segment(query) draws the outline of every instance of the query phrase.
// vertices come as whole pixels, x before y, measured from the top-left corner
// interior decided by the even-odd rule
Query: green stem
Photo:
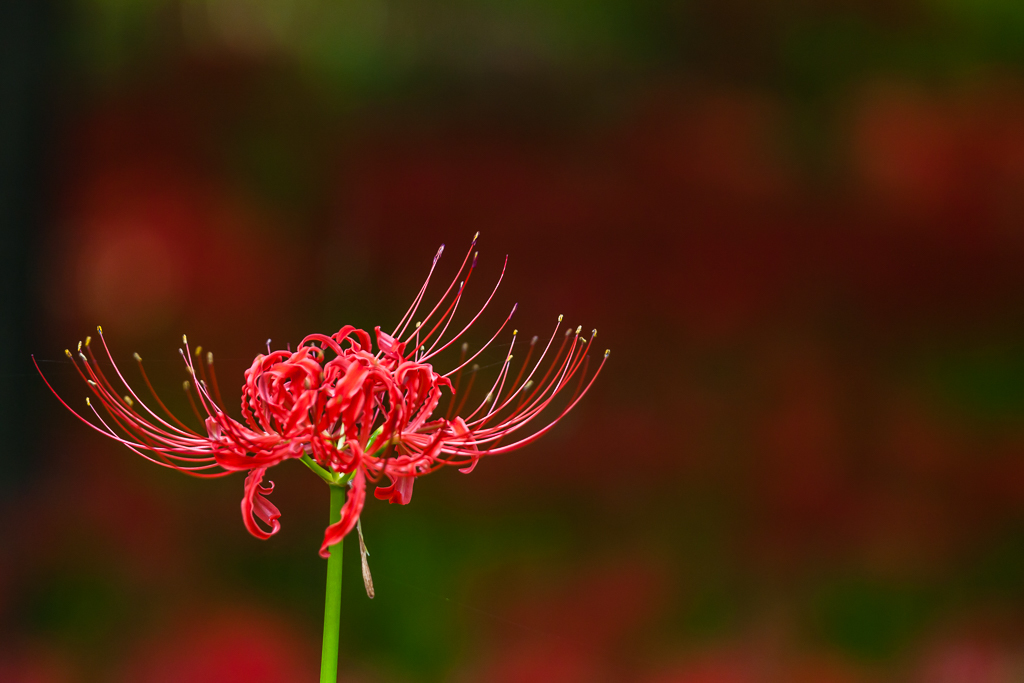
[[[328,559],[323,640],[320,683],[336,683],[337,678],[341,602],[343,540],[330,547],[330,555]],[[339,486],[330,485],[330,524],[340,521],[340,511],[346,497],[345,489]]]
[[[333,484],[337,481],[336,476],[326,470],[316,463],[308,454],[304,454],[299,460],[320,477],[329,484]]]

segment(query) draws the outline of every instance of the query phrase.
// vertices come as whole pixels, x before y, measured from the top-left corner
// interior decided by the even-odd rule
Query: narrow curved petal
[[[394,337],[382,331],[380,326],[376,326],[375,331],[379,348],[385,357],[393,359],[400,362],[404,359],[405,353],[405,343],[398,340]]]
[[[366,490],[364,473],[360,468],[355,473],[350,483],[346,501],[341,509],[339,521],[329,525],[325,531],[324,539],[320,551],[321,557],[328,558],[330,554],[330,547],[340,541],[355,527],[365,503]]]
[[[250,533],[259,539],[266,540],[279,531],[281,526],[279,520],[281,513],[266,497],[273,492],[274,486],[271,481],[266,487],[261,485],[267,468],[254,468],[246,478],[244,485],[244,494],[241,504],[243,522]],[[257,518],[271,527],[270,531],[263,530],[257,522]]]

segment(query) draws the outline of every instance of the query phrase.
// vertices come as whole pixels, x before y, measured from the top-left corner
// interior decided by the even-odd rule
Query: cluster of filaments
[[[475,238],[457,273],[435,305],[420,320],[416,318],[444,247],[437,251],[428,275],[409,309],[389,335],[376,328],[377,351],[373,351],[370,333],[347,326],[334,335],[309,335],[294,352],[281,350],[258,355],[247,372],[241,404],[244,423],[227,416],[214,370],[213,356],[199,348],[192,354],[186,338],[181,352],[191,379],[183,385],[203,434],[175,417],[156,393],[138,354],[133,355],[153,403],[145,402],[124,379],[98,327],[104,354],[126,393],[117,390],[101,368],[88,337],[70,357],[107,417],[87,398],[96,423],[76,414],[94,429],[112,437],[148,460],[195,476],[212,477],[308,456],[331,473],[350,473],[360,468],[370,479],[415,477],[451,464],[470,471],[482,456],[512,451],[542,436],[579,401],[595,380],[610,352],[605,351],[593,372],[589,372],[590,352],[596,329],[589,338],[580,335],[581,327],[562,329],[562,316],[545,342],[534,337],[527,343],[522,362],[516,363],[518,331],[514,329],[507,354],[482,401],[467,407],[468,398],[480,374],[478,360],[496,341],[511,321],[516,305],[488,341],[473,353],[461,342],[459,363],[443,375],[435,372],[430,360],[459,342],[489,306],[503,278],[505,268],[480,310],[454,334],[448,334],[476,264]],[[447,394],[447,405],[441,410],[442,393]]]

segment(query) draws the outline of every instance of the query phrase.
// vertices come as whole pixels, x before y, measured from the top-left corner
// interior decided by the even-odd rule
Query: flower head
[[[247,470],[241,507],[245,526],[256,538],[268,538],[280,529],[280,512],[268,499],[274,484],[263,482],[267,469],[287,459],[299,459],[331,485],[348,485],[349,492],[339,520],[325,530],[321,556],[355,527],[365,503],[367,483],[376,484],[374,495],[391,503],[408,504],[416,478],[449,465],[469,473],[483,457],[518,449],[549,431],[586,393],[609,356],[606,350],[594,372],[588,373],[593,336],[580,336],[581,327],[562,330],[562,315],[547,341],[530,340],[513,378],[518,332],[512,331],[511,342],[488,392],[474,408],[466,403],[481,370],[475,362],[501,336],[515,311],[515,306],[491,339],[472,354],[463,342],[457,367],[440,374],[430,362],[459,341],[491,303],[505,270],[482,307],[456,332],[448,334],[476,263],[475,238],[454,279],[430,311],[414,323],[444,246],[437,252],[428,275],[409,309],[390,334],[376,327],[373,334],[347,325],[333,335],[310,334],[294,350],[279,350],[257,355],[246,372],[241,399],[241,421],[230,416],[219,392],[212,354],[191,350],[186,337],[180,350],[190,379],[183,383],[199,423],[191,427],[173,415],[155,392],[138,354],[133,355],[152,400],[145,402],[125,380],[99,327],[100,344],[122,394],[102,368],[90,338],[79,344],[77,354],[65,351],[93,393],[86,401],[94,420],[82,416],[60,399],[82,421],[154,463],[198,477],[216,477]]]

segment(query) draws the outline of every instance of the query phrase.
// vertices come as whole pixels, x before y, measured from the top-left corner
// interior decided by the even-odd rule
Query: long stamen
[[[85,355],[80,353],[79,356],[88,375],[87,384],[93,391],[95,395],[112,415],[121,414],[125,420],[134,425],[137,429],[152,432],[161,439],[175,443],[188,442],[195,442],[191,435],[183,438],[184,433],[171,426],[172,431],[162,430],[151,424],[133,417],[132,413],[128,413],[122,401],[107,380],[93,357],[93,363],[89,362]]]
[[[476,253],[474,252],[479,233],[478,231],[474,236],[469,249],[453,279],[443,294],[430,312],[421,322],[425,324],[429,321],[449,295],[456,282],[458,282],[463,270],[465,267],[471,253],[473,256],[473,262],[466,277],[466,281],[471,274],[476,263]],[[418,296],[418,301],[414,304],[418,307],[426,290],[427,285],[431,276],[429,275],[425,283]],[[392,335],[400,339],[405,332],[404,326],[401,331]],[[440,251],[435,259],[435,266],[438,257],[440,256]],[[409,320],[411,321],[414,311],[410,315]],[[433,273],[433,265],[430,272]]]
[[[145,443],[131,442],[117,434],[99,414],[90,400],[85,401],[103,428],[98,427],[72,409],[53,389],[46,378],[40,373],[44,381],[60,402],[89,427],[128,446],[137,452],[140,447],[160,457],[159,461],[139,452],[144,457],[163,466],[183,471],[206,470],[218,466],[210,455],[208,447],[202,440],[191,438],[184,440],[177,434],[159,430],[147,422],[135,409],[136,402],[129,396],[119,397],[108,389],[110,385],[94,372],[93,364],[88,361],[85,355],[79,353],[89,377],[85,380],[110,415],[113,421],[128,433]],[[167,460],[174,459],[192,463],[208,463],[204,465],[183,467]],[[66,351],[80,375],[84,376],[70,352]],[[217,476],[207,472],[204,476]]]
[[[423,339],[424,342],[428,340],[433,333],[453,308],[456,305],[464,290],[465,283],[469,281],[476,266],[478,256],[478,252],[472,251],[475,244],[475,237],[474,242],[457,272],[448,287],[430,312],[421,322],[424,325],[430,320],[446,300],[464,270],[470,253],[473,253],[473,258],[465,278],[460,284],[455,298],[438,322]]]
[[[563,337],[562,342],[543,377],[536,385],[534,391],[526,398],[526,402],[532,402],[534,398],[546,385],[546,383],[553,369],[558,366],[559,360],[567,342],[567,337]],[[558,320],[550,338],[536,364],[527,377],[527,381],[516,391],[526,391],[530,388],[525,385],[529,384],[534,374],[543,362],[559,329],[563,316],[559,315]],[[515,393],[509,399],[513,398]]]
[[[190,405],[199,424],[204,425],[204,420],[199,411],[195,401],[192,396],[191,389],[191,384],[187,379],[183,383],[183,388],[189,401]]]
[[[584,348],[579,355],[575,355],[577,351],[583,348],[578,349],[577,342],[582,340],[575,336],[563,363],[557,375],[557,379],[553,379],[541,392],[537,400],[526,408],[518,415],[514,416],[513,421],[527,421],[544,410],[547,406],[562,389],[567,381],[572,377],[578,368],[580,360],[585,354]],[[550,391],[546,398],[543,396]]]
[[[506,424],[512,424],[516,423],[523,424],[541,412],[554,398],[559,392],[566,377],[573,365],[577,338],[574,337],[571,345],[555,376],[550,383],[546,384],[547,378],[556,363],[552,364],[540,385],[534,390],[534,394],[539,394],[538,398],[527,406],[522,412],[506,419]],[[472,424],[474,429],[482,428],[485,423],[485,417]],[[563,346],[568,337],[566,335]]]
[[[564,386],[564,382],[568,380],[580,365],[579,360],[586,357],[586,353],[581,353],[573,364],[570,371],[569,366],[564,366],[564,375],[547,387],[553,391],[546,399],[538,402],[536,406],[508,418],[503,424],[496,427],[479,430],[474,432],[478,437],[474,442],[478,444],[493,443],[486,452],[492,452],[496,445],[497,441],[512,432],[517,431],[543,411]],[[587,391],[602,368],[610,352],[606,350],[600,366],[584,389],[578,392],[568,405],[544,430],[545,431],[562,417]],[[567,359],[572,358],[572,351]],[[452,452],[458,452],[457,448]]]
[[[456,414],[460,414],[469,396],[474,382],[479,370],[479,366],[475,363],[471,368],[469,381],[465,391],[455,411]]]
[[[511,451],[526,445],[538,439],[552,429],[556,423],[578,403],[589,390],[600,373],[609,355],[609,351],[606,351],[602,360],[598,368],[592,376],[586,386],[576,399],[565,407],[556,418],[544,427],[535,432],[529,436],[511,444],[495,449],[487,449],[486,455],[495,455]]]
[[[471,356],[458,367],[442,375],[443,377],[447,377],[465,365],[473,361],[488,347],[494,342],[511,319],[514,314],[515,314],[518,304],[514,304],[511,311],[498,329],[490,339]]]
[[[464,342],[461,347],[459,363],[460,363],[460,367],[456,374],[455,382],[454,382],[449,402],[449,406],[445,416],[446,420],[450,419],[455,404],[456,398],[458,395],[462,372],[461,365],[465,358],[468,348],[468,343]]]
[[[422,360],[426,360],[442,352],[462,337],[463,334],[471,328],[489,306],[502,282],[507,268],[508,257],[506,256],[502,270],[496,283],[490,294],[483,305],[467,324],[455,335],[439,348],[428,353]]]
[[[143,452],[140,448],[144,448],[125,440],[117,435],[102,418],[88,399],[87,404],[107,431],[98,430],[117,441],[141,457],[158,465],[200,478],[215,478],[230,475],[231,471],[225,471],[214,473],[208,473],[200,471],[219,466],[215,463],[193,468],[179,466],[173,463],[155,459]],[[162,454],[152,449],[148,449],[157,454]]]
[[[431,267],[425,280],[412,304],[405,314],[403,315],[391,336],[398,338],[403,334],[408,324],[412,319],[422,300],[437,264],[446,246],[442,244],[435,255]]]
[[[160,407],[168,416],[171,419],[183,429],[192,434],[198,435],[199,434],[186,425],[172,413],[169,410],[159,397],[145,371],[141,357],[137,352],[132,355],[137,362],[141,374],[147,387],[157,403]]]
[[[436,325],[424,339],[427,342],[439,324],[444,323],[443,327],[431,344],[430,348],[424,353],[424,356],[434,351],[436,347],[443,339],[445,334],[454,318],[470,275],[472,274],[472,267],[465,280],[460,283],[458,291],[452,303]]]
[[[172,446],[173,442],[169,442],[159,434],[154,434],[141,427],[145,423],[139,414],[133,410],[130,397],[124,396],[128,409],[124,412],[110,410],[110,401],[103,402],[113,423],[120,427],[123,432],[134,438],[138,439],[138,443],[129,441],[119,435],[100,418],[101,422],[110,430],[112,436],[122,443],[151,451],[162,460],[169,463],[170,459],[194,463],[211,463],[197,469],[206,469],[217,466],[213,457],[197,457],[191,449],[184,451]],[[90,408],[97,414],[94,406],[89,402]]]
[[[161,424],[175,432],[180,432],[179,428],[171,424],[164,420],[147,406],[135,392],[127,382],[123,376],[114,360],[109,347],[107,344],[101,327],[97,325],[97,330],[108,359],[118,377],[132,396],[144,409],[148,413]],[[185,434],[192,437],[196,434],[186,428]],[[86,344],[87,349],[91,353],[91,348]],[[97,369],[99,369],[98,362]]]
[[[520,387],[520,381],[526,368],[529,364],[531,358],[534,351],[538,336],[534,335],[532,338],[528,349],[526,358],[525,358],[515,379],[512,383],[512,387]]]
[[[204,366],[201,346],[197,346],[195,350],[195,359],[194,365],[198,366],[199,376],[196,380],[200,382],[208,383],[206,371]],[[218,401],[217,403],[218,407],[222,404]]]
[[[212,352],[207,352],[206,358],[211,382],[217,402],[221,409],[226,405],[221,396],[214,368],[214,358]]]
[[[498,402],[511,361],[513,357],[510,352],[506,357],[498,374],[493,385],[480,406],[464,419],[468,422],[481,410],[490,403],[491,407],[488,415],[494,412],[498,404]],[[518,330],[513,331],[513,339],[510,351],[513,349]]]
[[[585,356],[582,369],[580,373],[580,379],[574,392],[570,400],[573,401],[577,398],[585,380],[590,358],[589,355]]]

